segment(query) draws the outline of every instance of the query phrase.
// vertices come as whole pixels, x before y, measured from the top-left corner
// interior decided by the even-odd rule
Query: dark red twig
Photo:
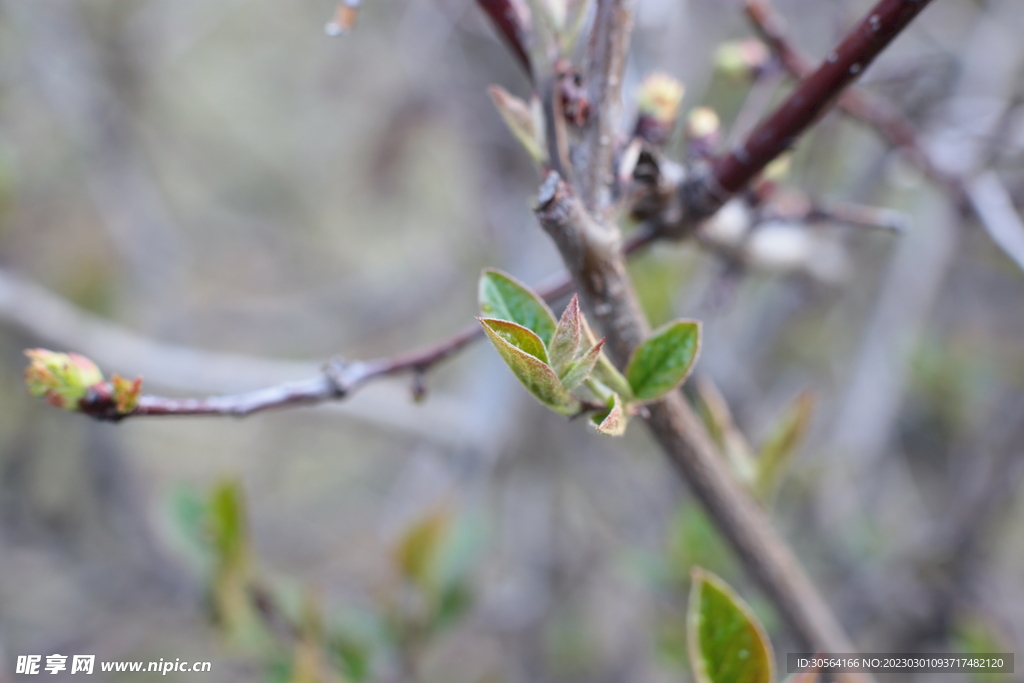
[[[859,88],[848,88],[839,98],[838,105],[845,113],[874,127],[893,146],[901,149],[909,161],[934,181],[946,189],[960,205],[967,205],[967,193],[962,181],[938,168],[921,146],[916,129],[913,124],[889,103]],[[804,78],[813,71],[813,63],[792,44],[787,35],[784,21],[772,4],[766,0],[747,0],[745,10],[755,29],[778,57],[783,67],[795,78]]]
[[[931,0],[881,0],[827,57],[817,69],[803,78],[786,100],[773,114],[755,128],[746,140],[725,157],[718,160],[713,164],[709,190],[721,201],[741,190],[770,162],[789,147],[832,103],[836,98],[908,24]]]
[[[504,40],[532,81],[533,72],[526,45],[527,30],[523,23],[523,19],[510,0],[476,0]]]

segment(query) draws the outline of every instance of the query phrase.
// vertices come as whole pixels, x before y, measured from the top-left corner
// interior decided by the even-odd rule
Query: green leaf
[[[505,273],[491,269],[485,269],[479,283],[479,301],[484,317],[504,320],[516,323],[533,331],[547,346],[551,342],[556,326],[555,317],[545,302],[528,287]]]
[[[722,580],[706,570],[696,567],[691,572],[692,583],[687,614],[688,650],[692,669],[697,683],[771,683],[774,675],[774,660],[773,651],[764,629],[747,604]]]
[[[569,415],[579,411],[579,403],[562,384],[555,372],[543,361],[509,342],[492,328],[493,324],[500,321],[480,319],[483,329],[496,349],[516,376],[531,393],[545,405],[559,413]]]
[[[512,322],[496,319],[480,319],[481,323],[492,332],[510,344],[544,363],[548,363],[548,355],[544,344],[536,334],[527,328]]]
[[[594,368],[601,355],[605,340],[602,338],[588,351],[568,366],[560,377],[563,386],[568,390],[572,390],[586,379]]]
[[[700,322],[678,320],[669,323],[652,333],[634,352],[625,372],[626,377],[635,397],[642,401],[654,400],[669,392],[685,379],[691,370],[699,353],[700,335]]]
[[[573,361],[580,346],[581,335],[580,310],[578,300],[578,296],[574,294],[558,323],[549,347],[550,364],[560,377],[564,375],[566,369]]]
[[[619,394],[613,394],[613,404],[609,410],[599,412],[592,416],[591,420],[598,432],[611,436],[621,436],[625,432],[629,417],[625,414]]]
[[[762,501],[770,501],[786,468],[796,451],[809,425],[814,401],[812,392],[806,391],[801,393],[775,426],[762,445],[760,455],[756,462],[755,492]]]

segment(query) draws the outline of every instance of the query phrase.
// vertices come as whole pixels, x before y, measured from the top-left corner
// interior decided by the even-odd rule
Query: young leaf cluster
[[[486,335],[513,373],[534,397],[554,412],[570,416],[589,413],[590,422],[601,433],[615,436],[624,433],[629,419],[643,403],[656,400],[678,386],[690,372],[699,352],[700,327],[698,322],[677,320],[658,329],[635,350],[623,375],[603,353],[604,339],[596,339],[574,295],[558,321],[549,307],[534,291],[511,276],[496,270],[485,270],[479,282],[480,322]]]

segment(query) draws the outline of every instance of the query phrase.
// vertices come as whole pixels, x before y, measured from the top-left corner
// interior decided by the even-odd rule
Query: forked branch
[[[690,204],[689,223],[699,220],[714,212],[730,197],[745,187],[773,160],[792,145],[834,102],[840,95],[931,0],[880,0],[815,70],[804,75],[793,91],[779,107],[750,133],[745,140],[727,155],[714,161],[710,172],[697,179],[697,185],[685,188],[686,200]]]

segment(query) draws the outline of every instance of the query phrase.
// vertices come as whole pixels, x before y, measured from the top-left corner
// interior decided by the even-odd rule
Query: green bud
[[[64,354],[42,349],[29,349],[24,352],[31,360],[25,372],[25,381],[28,391],[33,397],[45,399],[54,406],[68,410],[78,410],[79,401],[87,394],[89,388],[104,381],[103,375],[95,364],[86,357],[73,353]]]

